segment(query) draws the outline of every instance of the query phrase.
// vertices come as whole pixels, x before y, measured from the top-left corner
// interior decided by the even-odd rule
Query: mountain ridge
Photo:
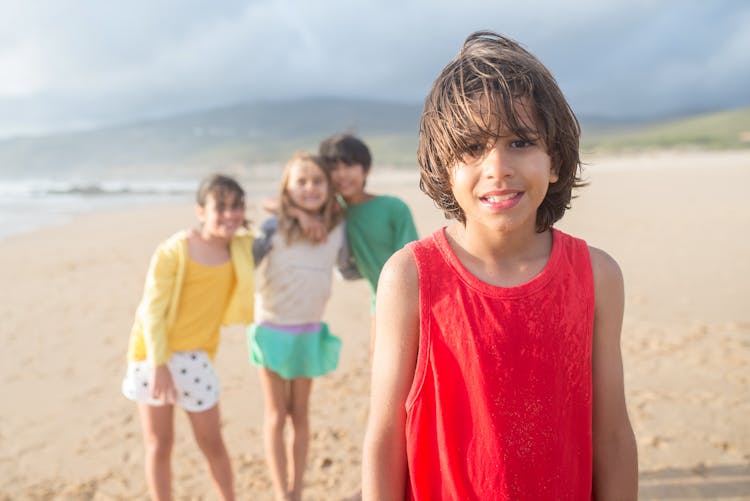
[[[242,168],[247,169],[271,164],[279,166],[297,150],[315,151],[320,140],[336,132],[350,132],[362,136],[372,150],[375,165],[415,166],[421,103],[321,97],[294,100],[249,102],[100,128],[0,140],[0,177],[75,177],[101,179],[119,177],[184,177],[202,175],[208,171]],[[584,132],[582,143],[589,150],[621,151],[630,149],[670,147],[750,148],[750,107],[658,121],[642,122],[603,117],[580,117]]]

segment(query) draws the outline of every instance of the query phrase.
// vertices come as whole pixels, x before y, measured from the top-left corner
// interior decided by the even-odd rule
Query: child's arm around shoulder
[[[622,272],[614,259],[601,250],[591,247],[590,251],[595,289],[595,314],[592,362],[593,382],[593,481],[594,497],[597,501],[610,500],[637,500],[638,471],[636,443],[626,409],[622,359],[620,341],[624,307],[624,289]]]
[[[320,219],[310,215],[304,211],[295,207],[290,207],[287,212],[299,222],[305,237],[314,242],[326,242],[328,233],[326,226]],[[260,203],[263,210],[275,216],[279,215],[281,209],[279,198],[267,198]]]
[[[405,432],[406,412],[405,403],[411,387],[415,370],[419,341],[419,294],[417,269],[409,248],[397,252],[387,261],[380,275],[376,305],[376,328],[372,369],[370,412],[363,449],[363,479],[362,486],[363,500],[404,500],[406,483],[408,480]]]

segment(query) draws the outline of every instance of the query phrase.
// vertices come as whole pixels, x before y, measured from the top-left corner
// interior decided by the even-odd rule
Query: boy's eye
[[[532,146],[535,144],[536,138],[527,138],[525,139],[517,139],[513,140],[510,144],[511,148],[524,148]]]
[[[464,155],[470,158],[477,158],[483,155],[485,150],[485,144],[475,143],[477,144],[470,144],[465,148]]]

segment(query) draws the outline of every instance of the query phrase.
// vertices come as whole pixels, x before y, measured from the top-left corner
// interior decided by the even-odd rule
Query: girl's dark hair
[[[319,155],[322,159],[329,167],[338,162],[342,162],[348,165],[360,164],[365,172],[368,172],[372,163],[372,157],[369,149],[363,141],[352,135],[348,134],[337,134],[322,141],[319,146]]]
[[[420,187],[444,212],[446,216],[465,223],[465,214],[456,201],[451,189],[450,172],[477,144],[493,144],[504,127],[526,141],[531,131],[545,147],[552,163],[552,171],[558,175],[558,181],[550,184],[545,198],[537,211],[536,228],[539,233],[545,231],[561,218],[570,204],[573,189],[584,185],[579,175],[581,165],[579,151],[580,126],[551,73],[538,59],[513,40],[492,32],[482,31],[470,34],[459,53],[440,73],[426,99],[421,119],[418,158],[420,169]],[[533,123],[523,123],[523,116],[529,116]]]
[[[205,207],[209,195],[213,196],[219,211],[223,210],[229,203],[234,208],[245,208],[245,192],[236,180],[228,176],[220,174],[213,174],[203,179],[200,184],[196,196],[196,203],[201,207]],[[242,226],[247,228],[249,221],[243,218]]]
[[[236,180],[228,176],[220,174],[213,174],[203,179],[200,184],[196,196],[196,201],[199,206],[205,207],[208,195],[213,195],[218,205],[222,205],[226,203],[228,198],[233,198],[232,203],[234,207],[244,206],[245,200],[245,192]]]
[[[288,245],[305,237],[298,219],[289,214],[290,207],[296,207],[289,194],[287,188],[293,166],[300,164],[309,164],[317,166],[325,177],[328,188],[328,195],[325,203],[321,209],[320,216],[329,233],[343,218],[343,213],[338,209],[329,171],[325,168],[322,160],[318,157],[305,152],[298,152],[288,161],[284,169],[280,186],[279,229]]]

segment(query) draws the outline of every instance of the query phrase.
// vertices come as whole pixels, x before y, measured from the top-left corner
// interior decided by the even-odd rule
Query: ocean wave
[[[50,195],[96,196],[119,195],[181,195],[194,193],[197,187],[197,182],[193,181],[172,180],[168,181],[73,181],[35,180],[23,180],[21,181],[0,181],[0,196],[7,197],[36,197]]]

